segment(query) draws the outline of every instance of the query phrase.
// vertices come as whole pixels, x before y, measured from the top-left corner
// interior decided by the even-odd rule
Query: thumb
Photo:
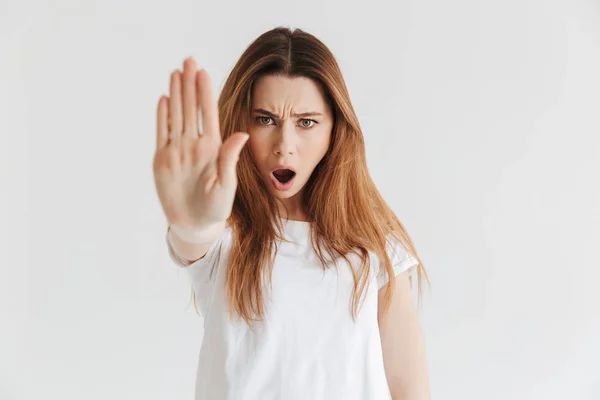
[[[236,177],[236,167],[241,151],[250,136],[246,133],[236,133],[226,140],[221,147],[219,156],[218,167],[218,171],[221,183],[230,182]]]

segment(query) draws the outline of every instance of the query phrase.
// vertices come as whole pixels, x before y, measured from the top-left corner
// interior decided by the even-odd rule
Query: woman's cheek
[[[262,160],[264,160],[266,156],[265,145],[264,141],[258,140],[261,139],[250,134],[250,137],[246,145],[248,146],[252,157],[259,170],[262,170]]]
[[[251,134],[248,141],[248,144],[252,153],[256,156],[260,155],[260,145],[257,137],[256,136]]]

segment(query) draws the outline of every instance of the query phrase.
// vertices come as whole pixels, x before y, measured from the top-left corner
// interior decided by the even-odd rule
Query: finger
[[[156,139],[157,150],[166,146],[168,143],[169,138],[168,137],[169,132],[168,129],[168,97],[163,95],[159,100],[157,110],[157,141]]]
[[[219,124],[219,120],[217,104],[213,96],[212,87],[209,74],[206,70],[201,69],[197,72],[196,79],[198,93],[199,107],[201,112],[202,128],[202,132],[203,136],[209,136],[220,141],[221,139]]]
[[[219,182],[224,186],[231,182],[236,176],[236,168],[239,156],[243,148],[249,137],[248,133],[236,133],[227,139],[220,149],[218,160],[218,168]]]
[[[182,119],[181,78],[181,74],[179,70],[175,70],[171,75],[170,98],[169,106],[170,129],[170,133],[172,136],[172,141],[177,143],[180,138],[183,125]]]
[[[184,117],[183,135],[198,135],[198,118],[195,81],[196,73],[196,64],[192,57],[190,57],[184,61],[183,84],[183,119]]]

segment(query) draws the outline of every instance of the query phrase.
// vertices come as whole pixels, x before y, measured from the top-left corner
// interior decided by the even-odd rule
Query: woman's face
[[[272,194],[283,200],[290,211],[295,212],[301,209],[299,193],[310,177],[315,167],[326,153],[330,143],[333,124],[332,113],[319,87],[313,80],[303,77],[290,78],[272,75],[268,75],[260,78],[255,84],[252,96],[251,120],[248,131],[250,135],[248,142],[252,156],[264,181]],[[284,171],[273,173],[278,167],[292,169],[295,173],[292,179],[286,182],[290,174]],[[275,177],[280,174],[280,181]]]

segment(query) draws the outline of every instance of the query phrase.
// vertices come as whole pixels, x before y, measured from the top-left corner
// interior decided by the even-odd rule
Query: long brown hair
[[[430,281],[408,234],[399,220],[380,194],[368,173],[363,135],[338,64],[329,49],[316,37],[302,30],[277,27],[261,35],[245,50],[225,82],[218,101],[220,125],[223,141],[235,132],[246,131],[250,121],[253,84],[262,76],[274,74],[290,77],[308,77],[319,85],[334,116],[330,145],[326,154],[317,166],[305,186],[303,199],[311,225],[310,240],[323,267],[339,256],[351,264],[348,255],[355,252],[361,260],[360,268],[352,270],[354,282],[351,310],[353,320],[359,311],[359,303],[369,279],[369,249],[376,254],[385,266],[389,279],[384,309],[386,313],[391,301],[395,279],[391,263],[386,251],[386,241],[391,233],[418,260],[419,298],[420,302],[422,274]],[[277,199],[269,193],[250,154],[249,146],[245,146],[240,155],[237,168],[238,185],[231,215],[228,220],[233,236],[231,257],[226,274],[227,295],[230,301],[230,316],[235,312],[247,322],[263,319],[264,314],[263,277],[267,268],[270,278],[273,266],[272,256],[277,247],[276,240],[284,240]]]

